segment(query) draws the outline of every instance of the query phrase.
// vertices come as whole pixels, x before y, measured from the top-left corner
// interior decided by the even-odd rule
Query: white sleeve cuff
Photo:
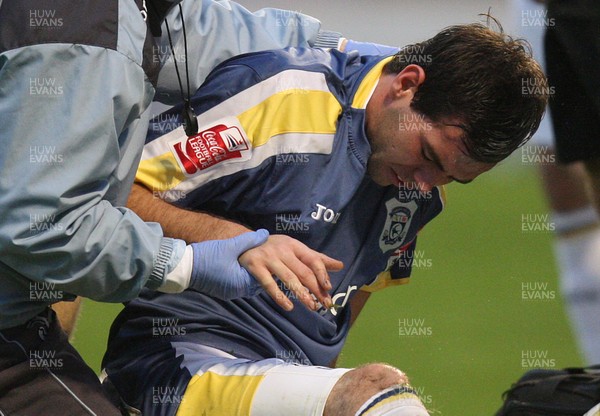
[[[193,264],[193,248],[188,244],[180,261],[177,265],[171,272],[167,274],[163,284],[157,288],[158,291],[166,293],[179,293],[188,288],[190,283]]]

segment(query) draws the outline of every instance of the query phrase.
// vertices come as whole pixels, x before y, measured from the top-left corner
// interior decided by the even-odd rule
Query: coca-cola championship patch
[[[250,159],[250,144],[246,134],[236,118],[230,117],[218,121],[208,128],[201,126],[199,133],[188,138],[183,132],[183,137],[177,139],[170,143],[171,149],[184,173],[189,176],[197,174],[219,163],[227,161],[244,161]]]

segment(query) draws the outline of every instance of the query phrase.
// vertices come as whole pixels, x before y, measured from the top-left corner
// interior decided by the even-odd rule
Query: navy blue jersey
[[[189,139],[178,125],[180,109],[176,108],[158,117],[152,122],[137,179],[157,195],[185,208],[211,212],[243,223],[254,229],[266,228],[273,234],[288,234],[313,249],[344,262],[344,270],[331,274],[333,302],[342,307],[335,310],[308,311],[297,299],[293,311],[285,312],[264,293],[249,299],[222,301],[191,291],[173,295],[145,291],[140,298],[129,303],[113,326],[105,364],[113,382],[130,385],[129,376],[135,372],[142,378],[152,369],[134,363],[150,348],[164,348],[164,343],[173,340],[199,343],[220,349],[242,358],[259,359],[290,355],[303,364],[328,365],[339,354],[349,329],[349,301],[358,290],[374,290],[405,282],[410,274],[411,254],[415,247],[417,232],[443,209],[442,188],[435,188],[429,193],[376,185],[366,173],[371,146],[365,132],[365,107],[386,63],[391,58],[369,57],[318,50],[292,49],[243,55],[229,60],[216,68],[194,96],[192,103],[199,117],[200,133]],[[171,319],[173,328],[186,328],[158,337],[153,334],[153,319]],[[137,370],[121,370],[128,366]]]

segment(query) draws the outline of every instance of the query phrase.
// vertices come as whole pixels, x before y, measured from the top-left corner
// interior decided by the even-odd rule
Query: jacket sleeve
[[[158,224],[146,224],[130,210],[113,206],[118,188],[126,190],[130,184],[129,171],[133,170],[139,158],[147,124],[142,113],[152,99],[152,88],[139,65],[117,51],[93,46],[52,43],[17,49],[0,54],[0,203],[0,274],[14,280],[52,282],[57,290],[98,300],[118,302],[134,298],[144,286],[152,288],[159,286],[168,270],[178,262],[183,250],[182,242],[164,238]]]
[[[187,62],[189,67],[190,91],[195,92],[213,68],[227,59],[240,54],[271,49],[279,49],[290,46],[336,48],[341,34],[320,30],[321,23],[312,17],[292,11],[270,8],[262,9],[253,13],[236,3],[228,1],[196,0],[185,0],[181,2],[185,24],[188,46]],[[186,85],[184,69],[186,60],[181,19],[178,7],[173,7],[166,19],[168,23],[174,47],[174,55],[172,55],[165,25],[162,26],[162,35],[158,42],[158,58],[163,65],[159,77],[156,99],[167,104],[174,104],[182,100],[174,64],[178,63],[184,89]]]

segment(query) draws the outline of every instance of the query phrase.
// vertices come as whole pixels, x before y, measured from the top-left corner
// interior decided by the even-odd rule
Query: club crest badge
[[[209,128],[201,127],[199,133],[191,137],[179,138],[170,143],[171,149],[183,172],[190,176],[197,174],[217,164],[227,161],[244,161],[250,159],[250,143],[247,136],[236,118],[229,118],[219,121]]]
[[[408,202],[401,202],[394,198],[386,202],[386,209],[387,211],[385,224],[379,240],[380,249],[385,253],[391,250],[395,250],[403,244],[410,227],[414,214],[418,207],[417,203],[413,200]]]

